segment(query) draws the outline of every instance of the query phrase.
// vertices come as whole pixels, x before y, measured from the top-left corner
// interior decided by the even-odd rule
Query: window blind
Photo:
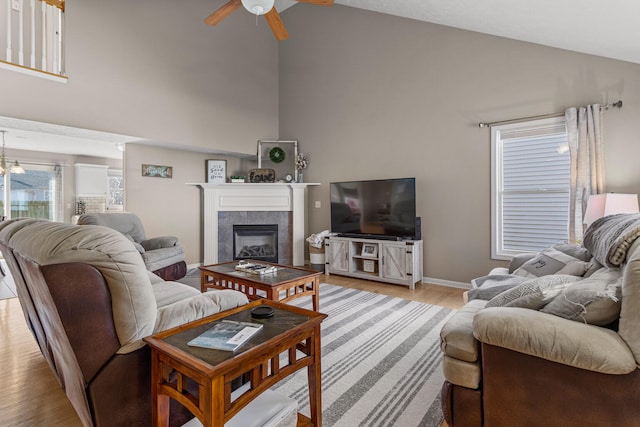
[[[494,253],[505,256],[523,252],[538,251],[554,243],[568,240],[568,230],[570,163],[564,120],[542,125],[529,123],[522,123],[496,132],[496,145],[498,176],[495,192],[497,200],[494,201],[497,211],[495,227],[497,231],[496,247]]]

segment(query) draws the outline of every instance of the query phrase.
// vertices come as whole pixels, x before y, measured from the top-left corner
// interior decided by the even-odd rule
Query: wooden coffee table
[[[257,275],[234,270],[239,261],[229,262],[199,267],[201,271],[201,291],[204,292],[208,289],[232,289],[245,293],[250,299],[265,298],[275,301],[286,302],[305,296],[312,296],[313,311],[319,311],[319,279],[322,272],[258,261],[247,260],[250,262],[277,266],[277,272],[263,275]]]
[[[233,309],[144,338],[152,350],[152,416],[153,426],[167,427],[169,423],[169,398],[178,401],[199,419],[205,427],[221,427],[255,398],[270,387],[302,368],[307,367],[311,419],[298,413],[298,425],[311,425],[318,427],[322,426],[320,344],[320,324],[328,315],[264,299],[260,299],[238,308]],[[260,323],[264,325],[261,330],[235,352],[208,349],[187,346],[187,342],[206,331],[222,319]],[[231,401],[231,385],[233,380],[242,377],[249,378],[250,387],[235,400]],[[250,309],[262,305],[271,306],[275,312],[272,318],[261,319],[251,318]],[[187,378],[198,383],[199,392],[197,396],[188,392],[186,388]],[[286,354],[286,363],[280,360],[280,354]]]

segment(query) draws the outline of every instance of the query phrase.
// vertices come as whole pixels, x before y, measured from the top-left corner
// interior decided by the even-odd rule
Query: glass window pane
[[[29,217],[30,218],[39,218],[51,220],[55,220],[54,198],[55,192],[55,175],[53,171],[27,169],[25,166],[25,174],[10,174],[10,196],[11,218]]]
[[[110,169],[108,173],[109,187],[109,191],[107,201],[107,206],[109,210],[123,210],[124,194],[124,180],[121,171],[117,170],[112,170]]]

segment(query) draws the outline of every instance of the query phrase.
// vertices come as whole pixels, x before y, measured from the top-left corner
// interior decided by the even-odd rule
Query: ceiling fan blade
[[[295,1],[301,2],[314,4],[326,6],[331,6],[334,2],[334,0],[297,0]]]
[[[280,41],[288,39],[288,32],[285,27],[278,13],[274,6],[269,12],[264,15],[276,38],[276,39]]]
[[[207,25],[215,25],[217,24],[242,5],[241,0],[231,0],[223,5],[204,20]]]

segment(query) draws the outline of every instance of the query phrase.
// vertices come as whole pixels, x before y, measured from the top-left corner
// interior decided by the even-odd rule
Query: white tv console
[[[380,240],[374,239],[330,236],[325,239],[325,275],[334,274],[403,285],[408,286],[413,290],[416,284],[422,280],[423,268],[423,240]]]

